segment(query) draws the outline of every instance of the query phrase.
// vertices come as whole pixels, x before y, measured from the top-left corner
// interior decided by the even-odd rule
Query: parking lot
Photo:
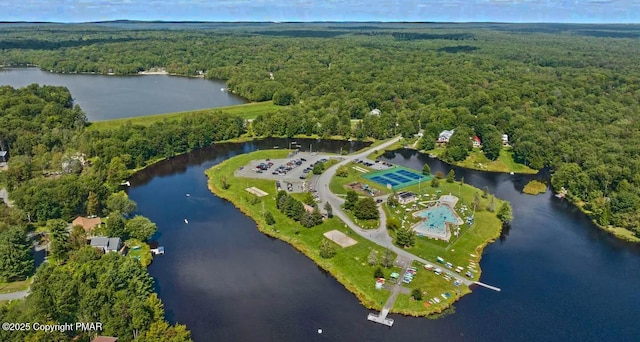
[[[298,152],[285,159],[272,159],[254,160],[234,172],[234,176],[239,177],[251,178],[268,179],[279,181],[281,189],[291,192],[303,192],[309,190],[306,181],[315,163],[325,161],[331,158],[336,158],[335,156],[331,156],[321,153]]]
[[[393,164],[386,162],[378,160],[377,161],[373,161],[369,159],[355,159],[354,162],[357,163],[364,165],[372,169],[377,170],[384,170],[393,167]]]

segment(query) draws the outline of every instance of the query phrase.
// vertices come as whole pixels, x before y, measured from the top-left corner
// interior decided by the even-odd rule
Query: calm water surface
[[[256,150],[288,145],[288,140],[272,139],[241,144],[221,144],[162,162],[134,176],[129,194],[138,203],[139,211],[158,224],[158,239],[168,253],[156,259],[149,269],[170,320],[187,324],[196,341],[220,340],[225,341],[387,341],[391,340],[500,341],[637,341],[640,334],[637,317],[640,300],[636,288],[640,281],[640,248],[619,241],[598,230],[579,211],[548,193],[537,197],[519,193],[529,179],[542,176],[513,176],[455,169],[457,176],[465,176],[465,182],[483,188],[512,203],[514,210],[514,225],[499,240],[486,248],[481,264],[483,281],[503,289],[498,293],[478,287],[456,304],[456,314],[436,320],[391,315],[397,321],[391,329],[366,321],[367,310],[334,279],[289,245],[261,234],[253,222],[229,203],[214,196],[206,187],[205,170],[231,156]],[[433,171],[449,172],[450,166],[409,150],[399,150],[385,155],[383,159],[418,169],[428,162]],[[347,143],[311,141],[316,149],[336,152]]]
[[[246,103],[242,98],[220,90],[225,87],[224,81],[207,80],[199,78],[191,78],[162,75],[116,76],[76,74],[58,74],[45,72],[37,68],[17,68],[13,69],[0,69],[0,85],[10,85],[14,87],[22,87],[32,84],[64,86],[70,90],[76,104],[80,105],[87,115],[89,121],[98,121],[119,118],[133,117],[154,114],[227,106]]]

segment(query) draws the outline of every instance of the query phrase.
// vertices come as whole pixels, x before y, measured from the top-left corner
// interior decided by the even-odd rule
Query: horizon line
[[[638,25],[640,22],[564,22],[542,21],[524,21],[520,22],[498,21],[383,21],[379,20],[347,21],[325,20],[303,21],[253,21],[249,20],[229,21],[184,20],[147,20],[125,19],[115,19],[113,20],[87,21],[70,22],[56,21],[6,21],[0,20],[0,24],[95,24],[118,23],[171,23],[180,24],[213,23],[232,24],[255,23],[288,24],[298,24],[347,23],[364,23],[387,24],[565,24],[569,25],[573,24],[594,25]]]

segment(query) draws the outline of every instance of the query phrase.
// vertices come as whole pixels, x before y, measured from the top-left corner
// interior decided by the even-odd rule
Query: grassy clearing
[[[28,289],[31,282],[31,281],[30,277],[29,279],[23,281],[19,281],[4,283],[6,282],[0,282],[0,293],[10,293],[15,292],[24,291]]]
[[[533,195],[542,194],[540,193],[545,193],[547,188],[547,185],[539,181],[535,180],[532,180],[526,184],[523,190],[523,193]]]
[[[490,196],[483,198],[482,191],[467,184],[449,183],[443,181],[438,188],[433,188],[429,184],[415,185],[402,189],[402,191],[411,191],[419,195],[428,194],[430,199],[436,199],[441,195],[450,193],[459,198],[456,209],[461,218],[466,221],[464,217],[472,215],[472,203],[475,193],[479,194],[480,202],[475,212],[473,224],[469,227],[466,223],[460,226],[461,232],[459,237],[452,236],[450,241],[435,240],[424,237],[417,237],[415,245],[406,250],[429,261],[436,262],[437,257],[441,257],[454,265],[454,268],[458,266],[464,267],[466,272],[468,266],[479,264],[483,248],[489,243],[499,237],[502,225],[495,213],[485,210],[490,202]],[[417,210],[411,210],[411,205],[398,207],[394,209],[390,208],[385,204],[385,209],[388,218],[394,218],[400,221],[406,220],[405,225],[410,226],[420,220],[411,215]],[[476,265],[473,279],[478,280],[480,276],[480,270]],[[503,202],[495,197],[495,207],[499,208]],[[465,213],[460,210],[462,206],[469,208]],[[418,205],[418,210],[425,209],[423,205]],[[391,231],[391,235],[395,238],[395,233]]]
[[[539,171],[529,168],[528,166],[521,164],[515,162],[513,158],[513,151],[508,147],[501,150],[498,159],[494,161],[490,160],[482,153],[481,149],[473,149],[468,157],[464,161],[456,162],[452,162],[451,164],[469,169],[493,172],[511,173],[509,172],[528,174],[535,174]],[[429,154],[434,155],[440,160],[445,151],[445,147],[436,147],[436,148],[424,152]]]
[[[129,118],[100,121],[91,123],[87,130],[112,130],[126,124],[148,126],[156,122],[167,120],[176,120],[185,115],[197,115],[207,113],[221,112],[223,114],[233,114],[238,115],[244,119],[252,119],[256,117],[260,114],[276,110],[277,106],[270,101],[251,103],[232,106],[199,110],[168,113]]]
[[[135,239],[131,239],[125,242],[125,243],[129,249],[127,256],[135,259],[139,261],[145,267],[152,263],[153,258],[150,250],[150,246],[145,243]]]
[[[351,292],[355,294],[362,304],[367,307],[380,310],[390,293],[385,290],[376,290],[373,274],[377,266],[372,266],[367,263],[368,256],[374,249],[380,257],[385,252],[384,248],[377,245],[359,236],[347,228],[345,224],[336,218],[329,219],[320,225],[309,229],[305,228],[291,220],[277,210],[275,200],[275,181],[268,180],[233,177],[233,171],[253,160],[270,158],[274,159],[286,157],[288,151],[278,150],[265,150],[237,156],[229,159],[218,165],[206,171],[210,190],[220,197],[230,201],[247,215],[251,217],[256,221],[258,229],[266,234],[280,239],[292,245],[330,273]],[[357,241],[356,245],[344,249],[334,244],[337,253],[332,259],[324,259],[319,256],[319,245],[324,238],[323,233],[335,229],[344,233]],[[244,191],[247,185],[259,188],[269,193],[256,203],[249,194]],[[438,308],[428,308],[424,306],[406,311],[413,315],[423,316],[438,312]],[[272,226],[266,224],[263,214],[263,206],[265,211],[271,212],[275,218],[276,224]],[[222,183],[223,178],[229,183],[229,189],[222,189]],[[385,269],[385,274],[389,274],[391,270]]]

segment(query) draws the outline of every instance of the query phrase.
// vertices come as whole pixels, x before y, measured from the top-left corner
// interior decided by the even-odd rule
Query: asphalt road
[[[470,285],[475,283],[474,281],[464,277],[440,265],[435,264],[414,255],[401,248],[393,245],[391,236],[388,234],[386,226],[386,216],[380,204],[378,207],[380,214],[380,226],[376,229],[370,229],[366,230],[361,228],[352,221],[344,212],[341,207],[345,201],[330,191],[329,186],[330,181],[334,176],[337,170],[340,166],[348,164],[356,159],[363,159],[368,155],[373,152],[373,149],[382,150],[392,145],[401,139],[401,137],[396,137],[382,144],[359,153],[343,156],[344,160],[328,169],[318,177],[312,180],[313,183],[321,202],[329,202],[333,209],[333,214],[339,218],[357,234],[383,247],[391,250],[399,255],[412,261],[416,261],[442,269],[442,272],[451,276],[452,278],[460,280],[463,284]],[[381,196],[380,198],[384,198],[387,196]]]

